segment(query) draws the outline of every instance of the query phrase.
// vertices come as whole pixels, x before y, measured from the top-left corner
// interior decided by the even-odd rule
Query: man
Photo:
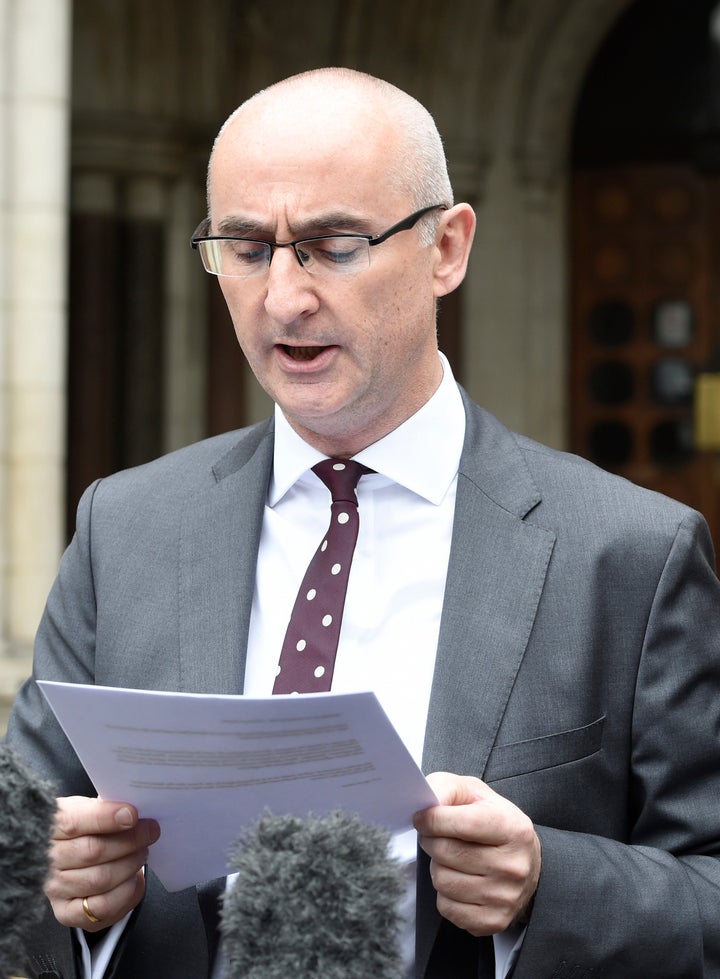
[[[458,978],[512,972],[515,977],[720,977],[720,669],[720,596],[707,529],[697,513],[509,432],[460,392],[436,347],[435,304],[464,277],[475,221],[468,204],[453,205],[439,138],[423,107],[390,85],[349,70],[326,69],[283,81],[245,103],[222,127],[209,168],[209,214],[195,239],[207,268],[218,275],[240,345],[261,384],[277,403],[274,421],[203,443],[91,487],[79,508],[76,536],[65,557],[38,635],[35,676],[112,685],[268,695],[297,586],[326,522],[327,492],[310,470],[322,457],[355,458],[371,470],[359,483],[360,532],[350,578],[332,690],[374,689],[434,787],[441,804],[415,817],[420,840],[415,951],[403,945],[409,975]],[[9,738],[72,799],[62,799],[47,893],[56,920],[38,941],[37,972],[49,961],[68,976],[74,941],[89,972],[95,934],[93,974],[128,976],[206,977],[213,968],[214,925],[201,888],[168,895],[142,866],[160,828],[123,803],[99,803],[31,680],[17,697]]]

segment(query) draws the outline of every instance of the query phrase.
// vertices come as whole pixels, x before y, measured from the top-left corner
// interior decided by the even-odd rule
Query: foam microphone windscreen
[[[22,970],[25,958],[25,946],[44,911],[43,886],[48,870],[48,853],[56,805],[55,795],[49,784],[38,778],[7,745],[0,744],[0,979]]]
[[[389,856],[389,833],[341,811],[323,817],[264,814],[235,846],[230,860],[239,877],[226,895],[220,919],[229,979],[400,979],[401,965],[398,938],[399,917],[398,902],[404,887],[402,867]]]

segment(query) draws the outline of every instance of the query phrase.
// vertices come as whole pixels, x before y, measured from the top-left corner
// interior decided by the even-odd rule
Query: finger
[[[490,788],[478,778],[471,776],[460,776],[446,772],[435,772],[427,775],[426,780],[437,797],[440,805],[451,806],[468,804],[494,794]]]
[[[48,878],[44,890],[51,900],[66,901],[84,897],[91,894],[96,895],[108,893],[121,886],[134,877],[147,861],[147,850],[134,852],[120,859],[80,869],[55,870]]]
[[[495,933],[518,921],[525,923],[538,885],[542,860],[540,842],[528,820],[531,829],[526,842],[499,847],[464,844],[460,841],[439,838],[424,841],[424,846],[431,856],[430,869],[431,880],[438,894],[438,908],[440,913],[459,926],[477,935]]]
[[[431,879],[437,893],[437,906],[440,913],[457,925],[477,935],[493,933],[504,930],[516,921],[530,899],[529,888],[534,887],[525,875],[526,866],[519,863],[513,867],[500,867],[491,869],[488,873],[475,875],[439,864],[433,859],[430,865]]]
[[[82,897],[90,893],[99,894],[110,890],[134,875],[148,860],[148,847],[140,847],[131,850],[114,859],[103,859],[76,866],[71,866],[64,854],[59,857],[55,852],[51,853],[50,874],[48,875],[46,888],[47,892],[63,898]]]
[[[423,839],[439,837],[495,846],[505,844],[512,835],[514,822],[524,815],[506,800],[499,802],[484,799],[461,805],[443,806],[434,807],[416,815],[414,824],[422,843]]]
[[[492,904],[482,905],[453,901],[438,892],[437,905],[439,913],[445,918],[458,927],[477,937],[493,935],[505,931],[513,922],[513,916],[501,906]]]
[[[146,853],[149,846],[156,842],[160,834],[160,828],[155,820],[141,819],[131,829],[111,834],[78,836],[67,839],[63,838],[52,840],[50,851],[50,863],[53,870],[62,871],[97,866],[129,856],[139,851]]]
[[[510,846],[502,847],[465,844],[459,841],[440,838],[427,841],[427,851],[431,857],[431,871],[445,892],[459,900],[475,901],[479,893],[486,894],[495,887],[502,889],[508,888],[519,895],[534,877],[537,863],[535,849],[530,839],[527,846]],[[458,888],[466,888],[462,892]]]
[[[427,776],[427,781],[438,799],[438,805],[415,814],[414,824],[418,832],[430,835],[438,835],[442,833],[442,829],[437,820],[450,818],[453,822],[458,814],[447,813],[446,810],[469,806],[479,802],[496,800],[500,798],[495,792],[479,779],[471,776],[460,776],[445,772],[436,772]]]
[[[68,927],[77,927],[89,932],[98,932],[119,921],[142,900],[145,890],[144,874],[139,871],[110,891],[100,894],[89,894],[85,896],[90,913],[99,920],[92,922],[85,912],[82,896],[69,899],[50,899],[57,921]]]
[[[431,878],[437,893],[437,908],[442,916],[475,935],[493,934],[506,929],[518,921],[522,913],[528,906],[532,896],[528,891],[527,883],[511,877],[493,875],[476,877],[431,864]]]
[[[420,837],[421,846],[431,859],[435,868],[446,868],[463,873],[478,876],[484,876],[492,873],[498,861],[498,848],[442,836],[440,837]]]
[[[508,831],[506,820],[502,813],[482,802],[476,802],[469,805],[446,807],[440,807],[426,814],[424,824],[419,827],[421,841],[426,838],[443,838],[448,840],[489,846],[501,846],[508,840]]]
[[[76,796],[58,799],[58,805],[55,822],[54,835],[55,839],[69,839],[81,836],[115,833],[129,829],[136,825],[138,818],[137,810],[130,804],[119,802],[109,802],[97,799]]]

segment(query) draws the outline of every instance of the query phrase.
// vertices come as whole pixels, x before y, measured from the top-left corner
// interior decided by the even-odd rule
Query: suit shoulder
[[[695,512],[683,504],[603,470],[588,460],[564,451],[552,448],[510,430],[494,416],[465,397],[468,426],[461,470],[478,488],[500,506],[521,517],[531,514],[533,522],[547,521],[549,527],[567,526],[581,520],[613,524],[636,521],[645,526],[660,517],[675,526]]]
[[[272,438],[272,425],[268,420],[252,426],[214,436],[175,450],[144,464],[109,475],[96,482],[87,492],[105,500],[130,497],[139,498],[146,496],[169,502],[174,498],[187,496],[210,487],[229,473],[242,466],[268,437]]]
[[[569,506],[582,519],[588,519],[590,514],[600,517],[609,517],[620,525],[627,521],[639,522],[652,525],[659,521],[675,528],[688,518],[692,520],[700,515],[687,505],[660,493],[641,486],[624,477],[606,471],[586,459],[571,453],[551,448],[522,435],[513,435],[540,490],[545,512],[552,509],[565,513],[567,519]]]

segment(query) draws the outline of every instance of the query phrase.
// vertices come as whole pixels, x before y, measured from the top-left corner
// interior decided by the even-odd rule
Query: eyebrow
[[[355,232],[359,234],[372,234],[369,220],[343,211],[333,211],[309,219],[297,225],[291,233],[299,239],[336,232],[340,233]],[[256,238],[260,240],[271,239],[274,234],[273,230],[254,220],[237,216],[229,216],[218,222],[218,235]]]

